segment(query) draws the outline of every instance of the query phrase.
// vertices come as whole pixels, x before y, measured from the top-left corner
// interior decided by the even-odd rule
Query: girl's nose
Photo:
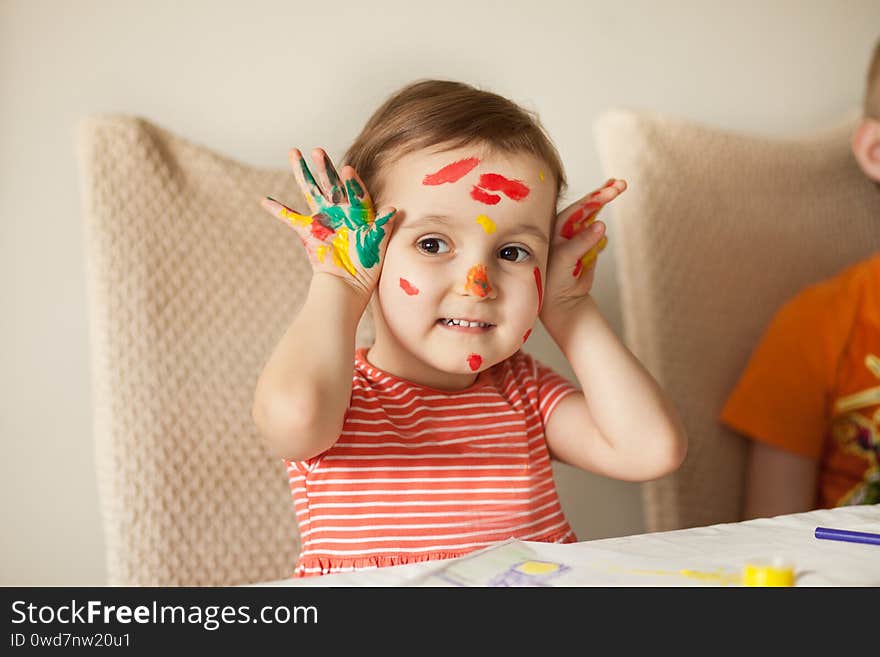
[[[496,299],[497,293],[493,287],[489,278],[488,268],[482,264],[477,264],[468,269],[465,280],[460,286],[460,293],[467,296],[473,296],[482,299]]]

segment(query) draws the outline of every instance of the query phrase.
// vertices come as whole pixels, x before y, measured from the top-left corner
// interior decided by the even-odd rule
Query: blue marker
[[[858,543],[880,545],[880,534],[844,530],[822,527],[816,527],[814,536],[818,539],[824,539]]]

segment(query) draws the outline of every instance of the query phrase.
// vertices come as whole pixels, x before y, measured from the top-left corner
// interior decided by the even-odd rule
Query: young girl
[[[289,154],[294,173],[311,209],[305,216],[267,197],[264,209],[296,228],[314,269],[306,301],[265,365],[256,388],[252,417],[274,451],[286,461],[302,543],[296,575],[302,576],[455,557],[506,539],[565,542],[576,540],[560,506],[552,476],[551,458],[606,476],[638,482],[663,476],[678,467],[686,453],[686,438],[675,411],[655,381],[612,332],[590,295],[596,256],[605,243],[603,223],[594,221],[597,211],[627,188],[623,181],[613,179],[556,216],[556,202],[566,180],[558,154],[533,116],[503,97],[454,82],[424,81],[404,87],[375,112],[345,157],[348,164],[338,172],[322,149],[314,150],[311,169],[298,149]],[[581,390],[521,350],[538,318],[571,363]],[[371,300],[377,338],[369,349],[354,349],[357,324]]]

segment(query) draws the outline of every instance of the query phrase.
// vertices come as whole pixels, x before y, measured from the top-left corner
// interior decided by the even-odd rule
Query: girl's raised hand
[[[394,215],[395,208],[384,208],[377,218],[370,195],[353,168],[347,165],[338,173],[325,151],[319,148],[313,149],[312,158],[320,184],[312,174],[301,152],[294,147],[288,155],[295,177],[310,207],[311,215],[301,215],[268,196],[261,200],[261,206],[275,217],[292,226],[299,236],[306,250],[314,272],[325,272],[339,277],[369,298],[377,283]]]
[[[611,178],[600,188],[574,202],[557,215],[555,233],[549,258],[546,287],[543,309],[547,310],[568,304],[588,295],[592,286],[597,257],[607,244],[604,223],[595,219],[602,208],[626,190],[626,181]]]

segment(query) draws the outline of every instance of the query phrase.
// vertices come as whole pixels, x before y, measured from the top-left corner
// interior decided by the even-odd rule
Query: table
[[[294,578],[261,583],[256,586],[585,586],[742,586],[742,573],[746,562],[784,560],[795,572],[795,586],[816,587],[880,587],[880,546],[818,539],[813,536],[816,526],[880,533],[880,505],[861,505],[672,531],[651,533],[566,544],[552,544],[510,540],[460,558],[306,578]]]

